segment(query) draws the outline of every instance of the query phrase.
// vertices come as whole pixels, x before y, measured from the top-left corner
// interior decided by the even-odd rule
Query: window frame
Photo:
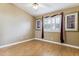
[[[47,20],[50,20],[51,24],[51,29],[49,26],[50,30],[46,29],[45,28],[45,22],[44,25],[44,32],[60,32],[61,30],[60,31],[61,27],[61,17],[62,19],[61,15],[55,15],[57,16],[50,17],[49,16]],[[59,24],[59,29],[56,29],[56,21],[57,23],[56,18],[56,17],[60,17]],[[52,18],[54,18],[55,20],[54,24],[55,22],[54,26],[55,28],[54,30],[52,26],[53,22],[52,24]],[[45,19],[44,17],[44,23],[45,21],[46,17]]]

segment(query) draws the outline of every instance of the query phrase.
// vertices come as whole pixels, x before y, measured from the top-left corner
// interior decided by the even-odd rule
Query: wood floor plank
[[[44,42],[37,40],[33,40],[31,41],[19,44],[5,48],[1,48],[0,51],[0,55],[3,56],[79,56],[79,49],[72,48],[68,47],[55,44]]]

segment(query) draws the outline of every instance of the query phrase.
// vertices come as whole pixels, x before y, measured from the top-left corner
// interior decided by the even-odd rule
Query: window
[[[39,30],[40,30],[42,26],[41,21],[39,18],[37,21],[36,19],[36,29]]]
[[[44,31],[51,31],[51,27],[52,25],[50,19],[52,18],[49,17],[47,18],[45,18],[44,21]]]
[[[58,16],[44,18],[44,31],[47,32],[60,32],[61,24],[61,15],[56,15]]]

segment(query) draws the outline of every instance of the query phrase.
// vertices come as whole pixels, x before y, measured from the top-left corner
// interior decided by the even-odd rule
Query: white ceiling
[[[67,8],[77,6],[79,5],[79,3],[39,3],[39,6],[37,10],[36,10],[32,7],[32,3],[16,3],[13,5],[15,5],[20,8],[24,10],[33,16],[38,16],[46,13],[51,12],[65,8]]]

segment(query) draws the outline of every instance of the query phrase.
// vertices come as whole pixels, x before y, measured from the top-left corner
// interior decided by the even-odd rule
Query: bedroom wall
[[[34,38],[34,20],[35,22],[34,18],[35,17],[33,17],[27,13],[17,7],[12,4],[6,4],[8,3],[4,4],[6,3],[2,4],[4,3],[0,4],[0,46],[3,45],[8,44],[14,42],[16,42],[29,39]]]
[[[74,45],[79,46],[79,31],[74,32],[70,32],[66,31],[65,34],[66,38],[65,39],[65,43],[72,45]],[[77,7],[73,7],[60,10],[53,12],[49,13],[39,16],[36,17],[36,19],[41,18],[41,16],[52,15],[58,14],[59,13],[64,12],[64,16],[65,15],[70,13],[79,12],[79,6],[75,6]],[[44,32],[44,39],[47,40],[58,42],[60,42],[59,37],[60,39],[60,33],[56,32]],[[40,34],[38,33],[42,30],[38,31],[36,29],[36,33]],[[38,38],[37,35],[36,37]],[[79,20],[79,19],[78,18],[78,20]],[[79,28],[79,25],[78,26]],[[41,38],[41,37],[40,36],[40,38]]]

